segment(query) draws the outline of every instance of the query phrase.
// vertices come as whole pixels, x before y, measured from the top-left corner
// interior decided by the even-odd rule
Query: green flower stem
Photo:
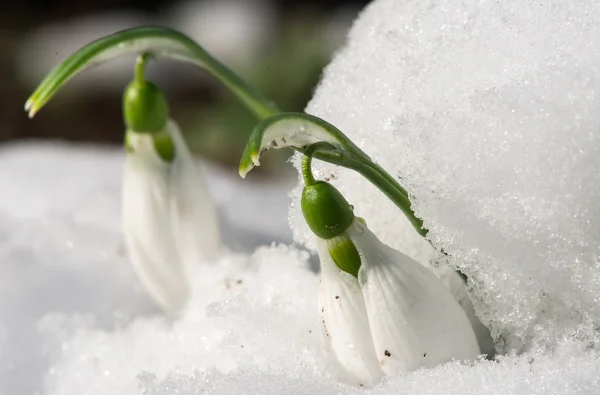
[[[259,119],[264,119],[279,112],[278,107],[244,82],[241,78],[213,57],[194,41],[182,33],[168,28],[158,27],[141,27],[121,31],[99,39],[85,46],[71,55],[50,72],[26,102],[25,109],[31,118],[50,100],[63,84],[80,72],[93,65],[99,64],[125,54],[137,53],[147,54],[151,56],[164,56],[191,63],[206,71],[222,83],[245,104],[250,111]]]
[[[317,152],[322,151],[326,152],[331,151],[335,151],[336,149],[332,144],[325,142],[318,142],[311,145],[304,150],[304,155],[302,156],[301,171],[304,181],[307,186],[315,184],[315,179],[312,173],[312,158]],[[342,156],[338,154],[336,157],[339,159]]]
[[[139,55],[136,61],[136,63],[134,71],[134,76],[135,80],[139,83],[143,83],[146,82],[145,77],[145,71],[146,65],[151,56],[150,53],[144,53]]]
[[[409,220],[415,229],[421,236],[425,237],[429,233],[427,229],[423,227],[423,221],[417,217],[411,207],[411,203],[404,190],[390,175],[381,168],[377,169],[366,164],[361,163],[353,169],[362,175],[374,185],[390,199],[405,215]]]
[[[272,101],[268,100],[255,90],[248,85],[239,77],[228,68],[205,52],[206,56],[210,58],[212,61],[206,70],[214,76],[242,101],[251,112],[259,119],[265,119],[280,112],[279,107]]]
[[[390,175],[387,171],[377,164],[373,162],[370,165],[374,171],[379,173],[380,174],[387,180],[390,185],[394,185],[394,187],[408,199],[408,193],[405,188],[401,186],[396,178]]]
[[[317,182],[316,181],[313,174],[312,175],[311,164],[312,160],[311,156],[303,155],[301,164],[302,176],[306,185],[309,186],[313,185]]]

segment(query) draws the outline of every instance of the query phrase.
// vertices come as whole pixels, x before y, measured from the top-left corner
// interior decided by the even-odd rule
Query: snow
[[[525,2],[520,1],[376,0],[361,14],[350,33],[348,42],[328,67],[307,110],[338,126],[385,168],[401,177],[429,231],[432,244],[450,254],[444,259],[419,238],[398,210],[368,183],[350,171],[316,163],[322,178],[334,174],[333,184],[341,190],[373,231],[386,243],[423,262],[435,257],[438,265],[461,269],[467,274],[476,310],[496,335],[501,354],[495,361],[481,360],[468,365],[455,362],[386,379],[372,391],[346,384],[327,348],[316,303],[319,277],[311,267],[309,254],[296,247],[271,242],[291,243],[291,233],[286,224],[288,183],[250,184],[207,164],[205,170],[223,220],[225,239],[231,250],[215,262],[199,265],[191,277],[193,296],[185,313],[171,322],[154,307],[130,269],[121,243],[119,195],[123,152],[112,148],[33,142],[0,147],[0,389],[1,394],[365,394],[600,394],[600,355],[598,347],[600,320],[600,136],[599,89],[600,4],[592,0]],[[293,193],[289,216],[297,243],[314,246],[298,213],[297,187]]]
[[[506,350],[526,350],[535,345],[552,347],[564,335],[592,342],[598,341],[600,322],[600,172],[599,95],[600,3],[593,1],[405,1],[377,0],[362,13],[350,33],[348,43],[329,66],[307,111],[336,125],[393,175],[397,175],[413,198],[415,210],[423,218],[433,244],[450,255],[441,261],[468,274],[477,312]],[[377,190],[351,171],[320,166],[322,176],[336,175],[335,184],[383,241],[422,261],[436,255],[416,234],[396,208]],[[290,212],[296,240],[310,245],[311,237],[296,206]]]
[[[62,348],[62,342],[85,324],[96,330],[113,330],[142,317],[161,315],[159,309],[154,306],[133,272],[126,257],[120,227],[120,187],[124,155],[123,150],[106,147],[34,142],[7,144],[0,147],[0,265],[2,273],[0,277],[0,394],[29,394],[40,388],[41,380]],[[290,188],[286,182],[244,183],[235,172],[228,173],[205,162],[204,169],[212,192],[216,195],[226,243],[231,249],[240,253],[254,250],[254,246],[273,242],[291,242],[291,234],[286,219],[286,191]],[[235,197],[244,195],[244,202],[233,205]],[[255,210],[263,203],[268,206],[261,210]],[[261,230],[254,227],[260,220]]]

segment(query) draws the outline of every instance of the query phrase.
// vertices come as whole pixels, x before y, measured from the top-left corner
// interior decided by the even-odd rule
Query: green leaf
[[[252,132],[241,158],[239,169],[239,173],[242,178],[254,167],[260,165],[260,155],[272,148],[278,149],[290,147],[303,152],[307,147],[320,142],[325,142],[330,144],[341,152],[350,154],[353,160],[371,162],[370,158],[336,127],[318,117],[303,113],[279,113],[260,122]]]
[[[161,27],[139,27],[122,31],[99,39],[85,46],[70,56],[52,70],[46,77],[25,103],[25,110],[29,112],[29,117],[33,117],[56,93],[61,86],[80,72],[88,68],[126,54],[138,54],[147,53],[153,56],[163,56],[191,63],[210,73],[227,87],[260,119],[265,118],[278,112],[277,106],[252,89],[239,77],[213,57],[193,40],[178,31]]]

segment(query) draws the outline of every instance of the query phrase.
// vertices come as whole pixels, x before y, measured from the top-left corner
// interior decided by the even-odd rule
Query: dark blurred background
[[[79,1],[71,0],[41,1],[23,0],[4,4],[0,16],[0,73],[2,82],[0,92],[0,142],[26,138],[59,139],[117,145],[122,143],[121,95],[124,87],[132,78],[134,58],[124,58],[85,72],[68,83],[34,119],[30,120],[22,109],[25,100],[51,68],[80,47],[95,39],[122,29],[149,24],[173,27],[189,35],[286,111],[302,111],[311,96],[323,68],[343,43],[352,21],[368,1],[312,0],[277,1],[273,0],[186,0],[182,1],[132,0]],[[166,91],[172,110],[172,115],[180,124],[194,151],[211,161],[226,166],[236,167],[245,142],[256,121],[236,99],[202,72],[190,66],[163,60],[157,60],[149,65],[148,78],[157,83]],[[289,151],[269,155],[261,169],[262,175],[278,172],[280,160],[289,156]]]

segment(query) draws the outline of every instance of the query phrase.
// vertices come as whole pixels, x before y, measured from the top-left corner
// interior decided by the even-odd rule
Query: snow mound
[[[398,176],[411,195],[417,214],[423,218],[433,244],[450,255],[437,263],[462,270],[468,277],[477,313],[505,349],[527,350],[535,345],[552,347],[563,336],[597,343],[600,324],[600,116],[600,4],[595,0],[526,2],[518,1],[376,0],[360,16],[349,35],[348,43],[328,67],[307,111],[335,124],[392,174]],[[333,181],[382,240],[423,262],[437,255],[415,233],[399,211],[377,190],[353,172],[319,164],[321,177],[335,176]],[[295,204],[289,213],[296,240],[311,246],[312,238]],[[293,202],[299,202],[300,185],[292,195]]]

